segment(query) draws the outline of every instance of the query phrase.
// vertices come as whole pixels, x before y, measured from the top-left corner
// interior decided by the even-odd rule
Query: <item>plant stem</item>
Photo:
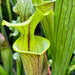
[[[12,17],[10,5],[9,0],[6,0],[7,6],[9,17],[9,21],[12,22]]]
[[[0,3],[0,28],[1,30],[1,26],[2,18],[2,14],[1,5],[1,1]]]
[[[0,26],[1,32],[7,40],[7,35],[4,27],[2,27],[2,23],[3,15],[2,14],[1,3],[0,4]]]
[[[8,42],[7,42],[8,40],[7,41],[6,40],[4,41],[5,44],[4,45],[1,45],[1,56],[2,56],[2,61],[3,61],[4,68],[7,70],[8,73],[9,73],[9,75],[13,75],[13,59],[12,59],[12,52],[10,46],[8,45]],[[3,19],[3,16],[2,16],[1,2],[0,2],[0,29],[1,29],[1,32],[7,40],[7,35],[4,27],[2,27],[2,19]],[[10,22],[12,19],[11,19],[11,15],[10,15]],[[7,2],[9,7],[9,3]],[[6,75],[5,73],[4,75]],[[9,11],[10,12],[10,10]],[[8,63],[6,64],[6,63]],[[7,0],[8,1],[8,0]],[[10,9],[10,8],[9,8]],[[5,57],[4,57],[5,56]]]
[[[21,61],[16,61],[17,69],[17,75],[21,75],[21,68],[22,70],[21,66],[22,68]]]

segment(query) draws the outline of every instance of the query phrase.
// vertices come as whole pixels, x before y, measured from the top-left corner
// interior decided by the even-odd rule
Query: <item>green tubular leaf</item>
[[[31,18],[26,21],[27,22],[19,23],[19,24],[11,24],[5,21],[3,21],[2,23],[4,25],[6,24],[7,26],[12,26],[18,29],[20,32],[21,33],[21,37],[18,39],[18,41],[16,41],[18,43],[20,42],[19,46],[17,45],[19,49],[19,50],[25,50],[25,51],[28,51],[28,29],[30,24],[30,38],[31,40],[30,40],[31,42],[30,43],[33,44],[33,46],[30,46],[30,50],[34,50],[32,52],[35,52],[37,48],[38,48],[39,51],[43,51],[41,50],[41,47],[43,48],[42,46],[41,46],[40,48],[38,46],[40,44],[41,45],[40,40],[42,42],[43,45],[44,39],[40,37],[41,38],[34,36],[34,31],[37,24],[37,23],[39,23],[40,20],[45,16],[42,14],[42,12],[39,11],[36,11],[34,14],[34,15],[32,15],[32,17],[30,17]],[[48,45],[48,43],[46,43],[46,46]],[[19,40],[23,40],[21,42]],[[25,48],[22,45],[24,45],[25,46]],[[43,39],[43,42],[42,42],[42,39]],[[14,47],[15,47],[16,43],[15,44]],[[35,42],[35,45],[34,45]],[[24,33],[24,32],[26,32]],[[26,34],[24,35],[24,34]],[[25,36],[23,37],[23,36]],[[23,38],[25,38],[23,39]],[[37,40],[39,40],[37,41]],[[33,42],[33,41],[35,41]],[[37,42],[39,42],[37,43]],[[45,49],[45,47],[44,48]],[[36,17],[37,17],[37,18]],[[36,18],[36,19],[35,19]],[[34,37],[35,37],[35,38]],[[24,43],[23,42],[24,42]],[[23,44],[22,44],[23,43]],[[39,44],[38,43],[39,43]],[[37,45],[36,44],[37,44]],[[35,45],[36,45],[36,46]],[[20,46],[21,46],[21,47]],[[20,48],[19,47],[20,47]],[[35,48],[34,47],[35,47]],[[36,47],[37,47],[37,48]],[[39,53],[39,52],[38,53]]]
[[[28,19],[32,14],[33,7],[32,2],[32,0],[17,0],[17,2],[15,6],[13,7],[13,11],[18,14],[19,14],[19,15],[21,19],[20,18],[21,22],[22,22]]]
[[[45,11],[42,11],[40,8],[44,6],[44,5],[39,6],[41,7],[37,6],[37,10],[35,12],[29,19],[22,23],[15,24],[11,24],[11,23],[5,21],[5,19],[2,23],[2,25],[11,26],[16,28],[20,31],[21,35],[17,41],[16,39],[16,41],[13,45],[13,49],[18,52],[20,53],[23,63],[25,69],[26,75],[39,75],[37,74],[41,75],[42,69],[43,56],[44,52],[46,52],[50,45],[49,41],[48,40],[44,38],[39,36],[35,36],[34,33],[35,29],[37,25],[41,20],[42,18],[50,13],[50,10]],[[48,9],[46,8],[44,8],[44,10]]]
[[[65,72],[67,68],[71,58],[73,52],[75,48],[75,40],[74,42],[75,38],[75,13],[74,15],[75,11],[74,13],[75,9],[75,0],[65,0],[67,1],[63,0],[56,0],[55,16],[55,20],[54,33],[54,39],[55,37],[54,42],[54,46],[53,61],[53,68],[52,75],[65,75]]]
[[[10,4],[9,0],[6,0],[7,6],[9,17],[9,21],[12,22],[12,16],[11,11]]]
[[[52,12],[46,16],[41,20],[41,24],[46,38],[51,42],[51,46],[48,50],[48,57],[49,59],[51,55],[51,51],[53,51],[52,44],[53,46],[53,41],[54,29],[54,12],[53,14],[54,10],[54,7],[55,1],[49,1],[51,2],[47,1],[48,2],[50,3],[44,7],[47,7],[48,6],[47,10],[48,9]]]
[[[1,4],[0,5],[0,30],[1,28],[2,16]]]
[[[4,27],[2,27],[2,22],[3,18],[2,11],[1,3],[0,6],[0,30],[3,35],[7,38],[6,32]]]
[[[21,53],[21,56],[23,63],[25,69],[26,75],[41,75],[42,70],[43,58],[43,54],[41,55],[32,54],[26,53],[27,54]]]
[[[1,55],[4,67],[7,72],[11,75],[13,74],[13,65],[12,54],[11,49],[8,45],[8,42],[5,40],[4,41],[1,45],[0,50],[1,48]],[[1,28],[1,32],[4,36],[3,35],[4,40],[6,37],[7,40],[7,37],[6,32],[4,26],[3,28],[1,23],[2,23],[3,16],[2,16],[1,3],[0,5],[0,28],[1,26],[0,30]],[[1,72],[0,75],[2,75]],[[7,74],[2,74],[5,75]],[[5,37],[5,38],[4,39],[4,37]],[[9,64],[8,65],[8,63],[9,63]],[[1,70],[0,69],[0,71],[1,71]]]
[[[37,6],[37,9],[41,10],[43,13],[47,14],[49,11],[51,15],[54,15],[52,7],[53,7],[52,4],[56,1],[48,1],[41,4],[37,4],[33,6]]]

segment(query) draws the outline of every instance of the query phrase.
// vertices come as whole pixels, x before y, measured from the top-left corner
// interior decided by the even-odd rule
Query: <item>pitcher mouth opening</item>
[[[41,40],[42,38],[42,42],[40,42],[42,45],[42,49],[38,48],[34,51],[35,50],[30,51],[26,51],[19,49],[18,45],[17,47],[17,41],[18,43],[17,39],[16,41],[13,45],[14,52],[15,51],[21,53],[30,54],[41,55],[46,52],[49,47],[50,47],[50,43],[49,40],[48,40],[44,38],[39,36],[35,36],[35,38],[37,38]],[[35,46],[36,47],[32,49],[34,49],[37,47]],[[38,44],[40,43],[36,43]],[[41,45],[37,45],[39,46]],[[45,43],[44,44],[44,42],[45,42]]]

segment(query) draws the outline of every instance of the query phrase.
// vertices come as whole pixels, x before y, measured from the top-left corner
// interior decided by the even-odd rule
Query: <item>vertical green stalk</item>
[[[5,40],[3,43],[3,45],[2,43],[0,49],[1,47],[1,55],[3,63],[5,70],[10,74],[8,75],[13,75],[13,65],[12,52],[10,47],[9,46],[7,41]],[[2,14],[1,3],[0,4],[0,26],[1,32],[7,40],[7,37],[6,32],[4,26],[3,28],[1,22],[2,24],[3,15]],[[7,63],[7,64],[6,65],[6,63]]]
[[[22,75],[22,69],[23,71],[22,66],[22,62],[20,56],[20,54],[18,53],[14,53],[13,55],[13,59],[16,60],[17,73],[17,75]]]
[[[0,28],[1,30],[1,26],[2,18],[2,14],[1,5],[1,1],[0,3]]]
[[[48,59],[51,57],[52,53],[51,53],[53,50],[53,41],[54,29],[54,13],[52,15],[50,12],[50,14],[46,16],[41,20],[41,24],[46,38],[51,42],[51,46],[48,50],[47,55],[48,55]],[[54,12],[54,7],[55,1],[52,1],[49,7],[49,9],[53,11]]]
[[[17,75],[21,75],[22,71],[21,73],[22,67],[21,69],[22,66],[20,61],[16,61],[17,69]]]
[[[12,22],[12,17],[10,5],[9,0],[6,0],[7,6],[9,17],[9,21]]]
[[[19,13],[20,18],[20,22],[26,21],[32,14],[33,7],[32,2],[31,0],[22,0],[24,1],[20,0],[17,0],[17,2],[13,9],[13,11],[17,13],[18,15]]]
[[[2,22],[3,18],[1,6],[1,2],[0,5],[0,28],[1,32],[7,40],[7,35],[4,27],[2,27]]]

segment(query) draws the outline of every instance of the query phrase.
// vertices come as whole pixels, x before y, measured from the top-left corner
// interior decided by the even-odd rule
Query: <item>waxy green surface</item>
[[[55,15],[54,11],[55,1],[51,1],[50,6],[48,7],[51,11],[52,10],[53,13],[50,13],[41,20],[41,24],[44,32],[45,37],[51,42],[51,44],[50,48],[49,48],[47,53],[48,57],[48,59],[54,55],[52,55],[53,47],[53,43],[54,31],[54,15]],[[47,0],[47,2],[48,2],[48,1]]]
[[[72,54],[75,48],[75,11],[74,13],[75,9],[75,0],[56,0],[55,4],[55,13],[54,18],[52,14],[50,14],[43,18],[41,22],[42,22],[42,25],[46,38],[48,38],[51,43],[51,48],[49,49],[51,53],[50,52],[48,56],[51,54],[52,56],[53,62],[52,75],[65,75],[66,70],[70,61]],[[52,5],[52,9],[54,8],[53,5],[54,6],[53,3]],[[43,0],[39,0],[41,1]]]
[[[52,75],[65,75],[66,70],[70,61],[72,54],[75,48],[75,0],[56,0],[55,9],[55,16],[54,31],[54,48],[52,56],[53,54],[53,66]]]
[[[6,24],[8,26],[12,26],[16,28],[20,31],[21,35],[18,40],[14,43],[13,47],[15,51],[25,52],[24,51],[27,53],[28,52],[29,53],[30,52],[36,54],[40,54],[38,55],[42,54],[43,50],[47,50],[45,49],[49,47],[49,45],[50,45],[48,40],[39,36],[35,36],[34,33],[34,31],[36,27],[37,23],[39,23],[39,22],[44,16],[42,12],[37,10],[32,16],[33,17],[31,17],[25,22],[17,24],[12,24],[5,21],[3,21],[3,25]],[[46,13],[47,14],[50,12]]]
[[[18,52],[20,53],[23,63],[25,69],[26,75],[41,75],[42,70],[43,56],[44,52],[46,52],[50,45],[49,41],[48,40],[44,38],[39,36],[35,36],[34,33],[36,27],[39,22],[46,16],[50,13],[53,14],[52,10],[49,10],[52,8],[49,8],[51,4],[50,1],[48,4],[48,2],[46,3],[41,4],[37,5],[34,6],[36,6],[36,10],[34,14],[27,20],[24,22],[16,24],[12,24],[4,20],[3,19],[2,25],[10,26],[14,27],[18,29],[21,35],[16,41],[13,45],[13,49]]]

